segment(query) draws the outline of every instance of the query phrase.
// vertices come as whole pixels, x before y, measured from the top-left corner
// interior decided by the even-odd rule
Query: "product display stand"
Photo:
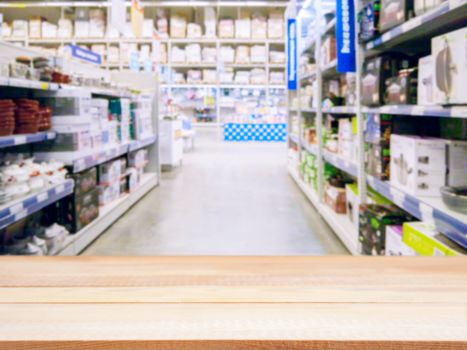
[[[365,129],[367,115],[377,115],[388,114],[410,118],[421,116],[443,118],[467,118],[467,106],[448,106],[434,105],[430,106],[418,105],[385,105],[377,107],[366,107],[361,103],[362,65],[377,54],[384,54],[408,45],[414,45],[422,52],[429,52],[430,48],[431,38],[454,29],[462,28],[462,18],[466,18],[467,6],[464,2],[446,1],[428,11],[415,17],[364,43],[358,42],[359,23],[355,17],[355,24],[357,55],[356,88],[356,103],[352,106],[323,107],[323,82],[327,79],[337,76],[335,60],[325,65],[321,64],[320,49],[322,36],[333,31],[336,23],[334,19],[325,24],[319,18],[322,1],[314,4],[317,18],[313,31],[306,37],[299,37],[299,46],[303,53],[313,57],[316,68],[315,72],[303,74],[298,68],[298,78],[299,86],[297,92],[289,91],[289,150],[297,150],[289,153],[289,164],[288,169],[292,177],[319,212],[352,254],[359,254],[358,233],[349,219],[345,214],[337,214],[324,203],[323,191],[324,181],[324,162],[331,164],[354,178],[358,184],[358,194],[360,203],[367,203],[367,186],[385,197],[417,219],[433,226],[437,231],[455,239],[465,240],[467,229],[467,215],[450,209],[442,201],[441,194],[437,197],[418,197],[396,188],[388,181],[383,181],[367,174],[365,148]],[[356,160],[348,159],[324,149],[323,140],[323,123],[325,114],[356,116],[357,126],[356,140],[358,151]],[[304,181],[298,170],[298,163],[303,151],[316,156],[318,173],[317,191]],[[315,116],[315,121],[317,144],[309,144],[302,137],[303,123],[304,117]],[[303,105],[300,94],[300,87],[311,84],[315,79],[317,88],[313,93],[314,106]],[[356,18],[360,7],[360,1],[354,1]],[[298,17],[298,29],[303,18]]]
[[[92,97],[109,98],[117,98],[121,97],[130,98],[141,96],[151,101],[152,105],[151,121],[154,135],[113,146],[94,148],[76,158],[70,158],[70,152],[33,152],[36,160],[57,160],[62,162],[68,169],[69,174],[77,173],[139,150],[145,148],[149,152],[147,165],[140,182],[130,193],[124,194],[118,199],[100,208],[100,214],[96,219],[75,234],[67,235],[63,244],[57,255],[77,255],[153,188],[159,184],[160,174],[159,142],[158,133],[159,118],[158,105],[158,79],[156,74],[152,73],[122,71],[113,73],[101,69],[91,64],[79,62],[74,59],[68,58],[62,64],[62,70],[92,78],[110,80],[115,87],[111,88],[80,86],[43,82],[20,78],[1,77],[0,82],[3,95],[7,97],[20,93],[26,97],[30,91],[50,91],[54,94],[63,91],[68,91],[72,93],[90,92]],[[38,212],[74,192],[74,179],[68,178],[64,182],[36,191],[32,191],[23,197],[9,201],[4,204],[0,205],[0,229],[6,228],[32,214]],[[56,139],[56,133],[52,131],[30,134],[16,134],[0,137],[0,147],[2,151],[14,152],[15,147],[22,147]],[[38,56],[37,52],[27,48],[14,46],[10,43],[0,42],[0,58],[12,60],[19,56],[33,58]],[[48,59],[57,59],[52,57]]]

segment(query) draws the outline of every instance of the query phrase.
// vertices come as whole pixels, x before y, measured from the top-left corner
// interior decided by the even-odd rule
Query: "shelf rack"
[[[77,234],[69,236],[62,253],[77,254],[82,250],[142,197],[159,183],[160,171],[158,128],[159,117],[158,106],[158,86],[156,74],[126,72],[119,72],[111,76],[111,84],[122,88],[102,88],[53,84],[23,79],[16,79],[0,77],[0,87],[26,90],[41,90],[58,91],[64,89],[77,90],[85,90],[90,96],[132,98],[134,94],[141,94],[151,99],[153,107],[152,120],[155,134],[140,140],[133,140],[126,144],[117,145],[103,150],[98,150],[74,160],[69,152],[47,153],[34,153],[36,159],[41,160],[41,156],[48,159],[60,160],[70,167],[72,172],[78,172],[103,163],[120,156],[145,148],[149,149],[149,161],[145,168],[149,173],[145,173],[139,186],[134,192],[123,196],[109,206],[104,207],[98,219]],[[14,199],[0,206],[0,230],[24,218],[73,193],[74,189],[74,181],[67,178],[64,182],[47,187],[39,191],[27,194],[21,198]],[[56,133],[51,131],[29,134],[0,137],[0,149],[56,139]],[[108,72],[80,62],[76,62],[71,59],[64,64],[63,70],[72,69],[75,73],[88,74],[93,76],[102,74],[101,78],[107,77]],[[0,41],[0,48],[1,56],[10,57],[15,57],[20,54],[29,57],[37,57],[37,52],[24,48],[19,48],[11,44]],[[132,93],[128,92],[131,87]]]
[[[396,188],[388,182],[382,181],[366,174],[364,156],[364,138],[363,127],[365,114],[390,114],[410,117],[425,116],[443,118],[467,118],[467,106],[388,105],[376,107],[366,107],[358,103],[354,106],[323,107],[319,102],[316,108],[300,106],[296,109],[289,107],[289,122],[292,115],[298,115],[299,129],[301,134],[303,128],[302,116],[314,116],[317,129],[317,140],[323,140],[321,127],[324,114],[357,116],[358,130],[357,139],[360,152],[357,162],[352,162],[324,149],[322,144],[310,145],[297,135],[288,135],[293,149],[296,145],[299,152],[305,151],[317,157],[318,171],[318,191],[313,191],[311,186],[303,181],[298,172],[297,164],[288,164],[288,172],[317,210],[352,254],[358,254],[358,234],[354,232],[352,224],[345,215],[336,214],[323,201],[323,160],[356,178],[358,183],[360,202],[365,203],[367,185],[396,204],[419,220],[430,223],[440,232],[445,234],[455,241],[465,240],[467,232],[467,215],[449,209],[442,201],[440,197],[431,198],[427,197],[419,198]],[[363,59],[394,49],[403,50],[410,46],[417,47],[429,44],[431,37],[465,26],[465,18],[467,18],[467,2],[446,1],[435,8],[417,17],[413,18],[381,35],[359,46],[361,55],[357,54],[357,64],[356,83],[358,96],[361,77],[360,68]],[[299,68],[297,79],[300,85],[309,84],[316,78],[319,88],[313,97],[322,102],[322,80],[340,75],[336,70],[336,60],[324,66],[319,61],[319,49],[323,36],[335,29],[335,20],[331,20],[321,31],[318,27],[310,38],[298,38],[303,41],[301,53],[312,55],[315,59],[317,69],[313,73],[303,75]],[[300,88],[296,94],[300,103]],[[289,16],[294,17],[293,11],[288,10]],[[293,92],[289,92],[289,99],[293,97]],[[321,15],[317,9],[317,16]],[[301,19],[298,17],[299,27]],[[360,101],[359,95],[356,101]]]

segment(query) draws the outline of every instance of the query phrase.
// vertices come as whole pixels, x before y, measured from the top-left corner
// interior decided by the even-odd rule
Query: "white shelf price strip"
[[[5,227],[47,206],[73,192],[74,184],[73,180],[67,178],[63,183],[52,186],[43,191],[29,194],[22,198],[15,200],[11,203],[7,203],[0,207],[0,229]]]

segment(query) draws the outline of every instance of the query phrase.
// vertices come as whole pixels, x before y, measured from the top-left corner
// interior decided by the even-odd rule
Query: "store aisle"
[[[287,173],[285,166],[285,144],[225,143],[216,140],[214,131],[200,130],[195,151],[185,155],[183,168],[174,173],[164,173],[161,186],[150,193],[110,228],[85,251],[84,255],[296,255],[347,254],[345,248],[315,211]]]

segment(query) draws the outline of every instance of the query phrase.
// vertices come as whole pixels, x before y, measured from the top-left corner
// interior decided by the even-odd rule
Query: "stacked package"
[[[142,140],[152,136],[154,134],[152,118],[152,100],[150,96],[139,95],[137,99],[133,100],[131,107],[132,129],[132,138],[138,140]]]
[[[204,16],[205,36],[207,38],[215,38],[216,36],[216,16],[215,9],[211,7],[206,7],[204,10]]]
[[[186,18],[180,15],[175,14],[171,16],[170,21],[170,34],[171,38],[186,38],[187,28],[187,22]]]
[[[121,158],[99,165],[98,168],[98,185],[97,187],[98,191],[99,205],[104,206],[119,198],[122,193],[126,190],[126,180],[125,178],[127,163],[125,158]]]
[[[338,119],[338,153],[341,157],[350,161],[357,161],[357,154],[356,129],[356,117],[351,119]]]
[[[238,64],[246,64],[250,63],[250,49],[248,46],[242,45],[240,45],[236,47],[235,62]]]
[[[267,36],[267,21],[265,17],[260,14],[256,13],[255,12],[252,16],[251,27],[251,37],[254,39],[265,39]]]
[[[75,15],[74,32],[75,37],[78,38],[88,38],[90,33],[89,11],[88,9],[84,8],[77,8]]]
[[[267,57],[266,46],[262,45],[253,45],[250,50],[250,59],[252,63],[266,63],[267,59]]]
[[[283,14],[279,12],[275,12],[270,14],[268,20],[268,38],[273,39],[279,39],[284,37],[284,23]]]
[[[89,37],[96,38],[103,38],[106,30],[106,18],[105,13],[103,9],[92,9],[90,10],[89,11]]]
[[[247,39],[251,38],[251,21],[249,15],[246,13],[241,13],[239,17],[241,17],[239,19],[235,20],[235,37],[238,39]]]
[[[220,58],[221,62],[226,63],[234,63],[235,59],[235,51],[233,47],[229,46],[221,46],[220,51]]]
[[[217,59],[217,51],[215,47],[203,47],[202,52],[202,62],[205,63],[216,63]]]
[[[187,28],[187,38],[201,38],[202,36],[202,29],[200,25],[195,23],[188,23]]]
[[[266,84],[266,72],[264,69],[260,68],[254,68],[256,69],[252,69],[250,73],[250,83],[253,84]]]
[[[185,49],[175,46],[173,48],[172,46],[171,57],[171,61],[174,63],[184,63],[186,59]]]
[[[235,25],[233,20],[231,19],[220,19],[218,29],[219,33],[219,37],[222,38],[233,38],[235,34]]]
[[[109,104],[108,100],[104,99],[91,99],[91,105],[90,112],[92,119],[91,142],[93,150],[94,149],[104,148],[109,145],[109,136],[110,132],[108,115],[109,113]]]
[[[201,46],[198,44],[187,44],[185,48],[186,63],[200,63],[201,61]]]

